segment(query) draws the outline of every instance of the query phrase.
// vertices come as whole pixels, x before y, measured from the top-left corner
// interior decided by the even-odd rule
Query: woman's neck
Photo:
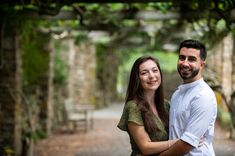
[[[155,93],[152,93],[148,92],[148,94],[145,94],[147,101],[149,104],[151,111],[152,109],[153,115],[154,113],[157,117],[158,115],[158,113],[154,99]]]
[[[155,105],[154,98],[155,93],[153,92],[149,92],[145,93],[145,94],[147,102],[151,105]]]

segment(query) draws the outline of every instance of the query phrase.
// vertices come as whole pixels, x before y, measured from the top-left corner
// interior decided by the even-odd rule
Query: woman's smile
[[[150,81],[148,81],[147,84],[151,85],[155,85],[157,82],[157,80],[152,81],[154,80]]]

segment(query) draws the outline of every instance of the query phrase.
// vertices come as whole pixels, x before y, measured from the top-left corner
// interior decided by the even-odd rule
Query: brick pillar
[[[21,98],[19,93],[21,92],[21,60],[19,46],[19,40],[17,32],[19,29],[14,22],[2,22],[1,20],[0,25],[0,55],[1,59],[0,70],[0,155],[3,155],[4,151],[8,146],[12,150],[16,156],[20,156],[22,149],[22,142],[21,144],[22,136],[21,137],[22,130],[21,126],[22,118],[22,113]]]

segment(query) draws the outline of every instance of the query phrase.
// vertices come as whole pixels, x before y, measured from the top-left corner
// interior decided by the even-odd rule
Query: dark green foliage
[[[76,45],[79,45],[80,43],[88,40],[88,37],[86,33],[80,33],[76,35],[75,42]]]
[[[49,59],[48,55],[48,51],[45,49],[44,44],[49,42],[49,37],[46,37],[49,35],[45,35],[37,32],[38,31],[34,28],[38,27],[35,24],[37,23],[26,22],[22,31],[23,31],[22,38],[22,60],[23,72],[23,84],[26,85],[32,85],[40,81],[40,77],[44,75],[47,70],[48,66],[48,59]]]
[[[65,82],[68,76],[68,70],[65,62],[64,62],[65,60],[63,58],[63,52],[67,53],[68,51],[67,47],[63,45],[56,41],[55,42],[55,49],[54,66],[54,84],[58,86],[59,85],[63,86],[63,85]]]
[[[97,76],[100,81],[102,81],[102,75],[104,67],[105,58],[106,54],[106,50],[107,48],[106,46],[102,44],[98,44],[96,48],[97,48],[96,56],[97,64],[96,71],[97,69]]]
[[[33,142],[36,142],[42,139],[47,138],[47,136],[46,132],[39,130],[38,130],[34,132],[24,132],[23,134],[23,138],[26,139],[32,139]]]

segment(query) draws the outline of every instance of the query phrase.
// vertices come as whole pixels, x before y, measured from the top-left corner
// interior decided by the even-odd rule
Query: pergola
[[[98,13],[97,10],[87,9],[86,5],[97,4],[103,7],[106,7],[108,12],[109,6],[108,8],[107,4],[125,4],[126,6],[114,11],[115,18],[118,20],[121,19],[140,19],[165,20],[174,18],[178,19],[178,18],[190,20],[194,19],[207,18],[213,18],[217,20],[221,19],[225,19],[228,24],[234,22],[235,18],[235,0],[229,0],[226,1],[222,0],[193,0],[189,1],[185,0],[67,0],[37,0],[39,1],[23,0],[20,1],[16,0],[9,1],[5,0],[1,0],[0,6],[1,20],[5,17],[13,18],[17,18],[20,13],[20,18],[38,19],[43,18],[51,20],[55,20],[62,19],[60,20],[73,19],[84,19],[88,10],[92,13]],[[157,9],[149,11],[145,10],[144,4],[153,4],[155,3],[163,3],[171,5],[165,14],[159,14],[159,8],[155,7]],[[63,11],[63,6],[67,6],[71,7],[70,11]],[[144,7],[138,7],[134,4],[140,4]],[[99,16],[99,14],[94,14],[93,17]]]
[[[99,30],[106,31],[111,33],[120,32],[124,29],[123,34],[130,31],[135,33],[138,28],[134,29],[131,26],[127,31],[126,29],[121,21],[126,19],[129,20],[140,21],[144,20],[149,21],[166,21],[174,19],[178,21],[196,21],[201,19],[205,19],[217,21],[222,19],[226,22],[227,30],[228,31],[234,30],[235,14],[235,0],[152,0],[35,0],[1,0],[0,5],[0,45],[1,53],[0,58],[1,62],[0,75],[0,95],[11,98],[11,96],[6,90],[5,84],[9,84],[15,92],[20,92],[21,88],[18,65],[21,63],[17,61],[19,57],[18,45],[19,46],[17,35],[17,26],[12,30],[5,30],[5,23],[17,21],[22,21],[26,19],[33,20],[41,19],[50,21],[65,20],[78,20],[80,24],[75,28],[54,28],[43,29],[43,31],[59,31],[61,32],[67,29],[80,30]],[[1,105],[2,101],[0,99],[0,111],[4,112],[0,116],[0,134],[6,135],[0,138],[0,155],[1,153],[1,141],[7,140],[14,148],[16,156],[22,154],[21,143],[22,135],[18,132],[20,129],[21,119],[18,117],[21,112],[19,112],[20,103],[22,97],[16,96],[13,102],[12,100],[6,101],[10,104],[6,106]],[[118,9],[111,9],[110,4],[122,4]],[[166,4],[167,9],[162,11],[159,6],[154,4]],[[3,61],[8,63],[7,68],[2,68]],[[89,8],[89,6],[97,3],[99,7]],[[113,20],[106,20],[108,16],[112,16]],[[2,60],[4,51],[8,55]],[[152,9],[147,9],[149,4]],[[101,6],[103,10],[97,10]],[[9,69],[13,70],[8,73]],[[4,121],[2,119],[5,114]]]

